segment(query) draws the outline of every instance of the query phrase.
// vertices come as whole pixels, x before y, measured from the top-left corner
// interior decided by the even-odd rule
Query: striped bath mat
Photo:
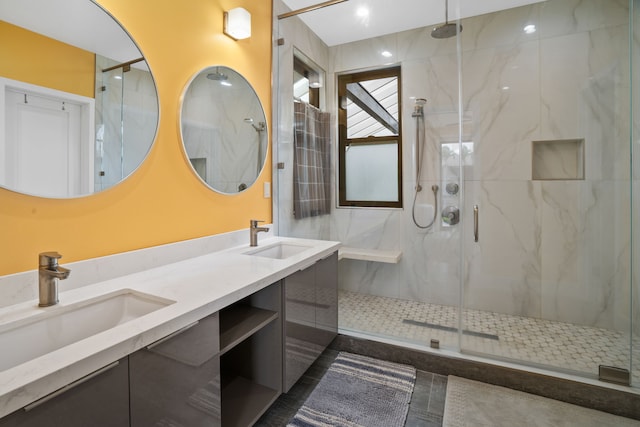
[[[404,425],[416,378],[416,371],[414,367],[380,360],[363,356],[342,352],[337,357],[321,380],[294,417],[289,423],[287,427],[335,426],[354,427],[358,426],[371,427],[400,427]]]

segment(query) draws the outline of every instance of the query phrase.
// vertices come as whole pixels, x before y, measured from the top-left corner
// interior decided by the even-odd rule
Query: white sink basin
[[[42,309],[42,313],[0,326],[0,346],[3,350],[0,354],[0,372],[8,369],[109,329],[167,306],[176,302],[131,290],[126,289],[65,306],[61,305]]]
[[[294,244],[280,242],[275,244],[274,244],[250,251],[244,254],[268,258],[277,259],[285,259],[302,252],[311,248],[311,246],[309,246]]]

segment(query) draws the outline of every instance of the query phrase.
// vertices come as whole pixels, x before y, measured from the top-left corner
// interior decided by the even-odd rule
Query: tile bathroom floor
[[[475,310],[463,310],[463,324],[462,349],[468,352],[492,355],[504,359],[551,367],[597,377],[599,364],[629,369],[630,349],[628,334],[605,329]],[[457,326],[458,322],[458,309],[454,307],[341,291],[339,295],[339,328],[342,333],[355,332],[428,346],[431,339],[438,339],[441,347],[458,348]],[[640,366],[640,342],[634,342],[634,366]],[[635,369],[632,378],[633,384],[640,384],[640,369]]]
[[[286,426],[288,421],[293,417],[320,380],[338,354],[338,350],[326,349],[288,393],[282,394],[264,415],[258,421],[254,426],[263,427],[281,427]],[[447,376],[440,375],[418,370],[414,390],[408,412],[405,427],[437,427],[442,426],[446,393]]]

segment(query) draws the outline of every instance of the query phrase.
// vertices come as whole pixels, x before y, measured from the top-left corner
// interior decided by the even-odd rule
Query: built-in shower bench
[[[390,250],[370,249],[350,247],[344,247],[344,246],[339,249],[339,255],[338,253],[339,260],[343,259],[347,259],[368,261],[397,264],[402,256],[402,251],[398,250]]]

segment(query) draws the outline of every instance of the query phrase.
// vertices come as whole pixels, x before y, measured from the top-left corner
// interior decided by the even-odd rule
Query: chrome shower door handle
[[[478,243],[479,237],[479,209],[478,205],[474,205],[473,211],[474,215],[474,241]]]

